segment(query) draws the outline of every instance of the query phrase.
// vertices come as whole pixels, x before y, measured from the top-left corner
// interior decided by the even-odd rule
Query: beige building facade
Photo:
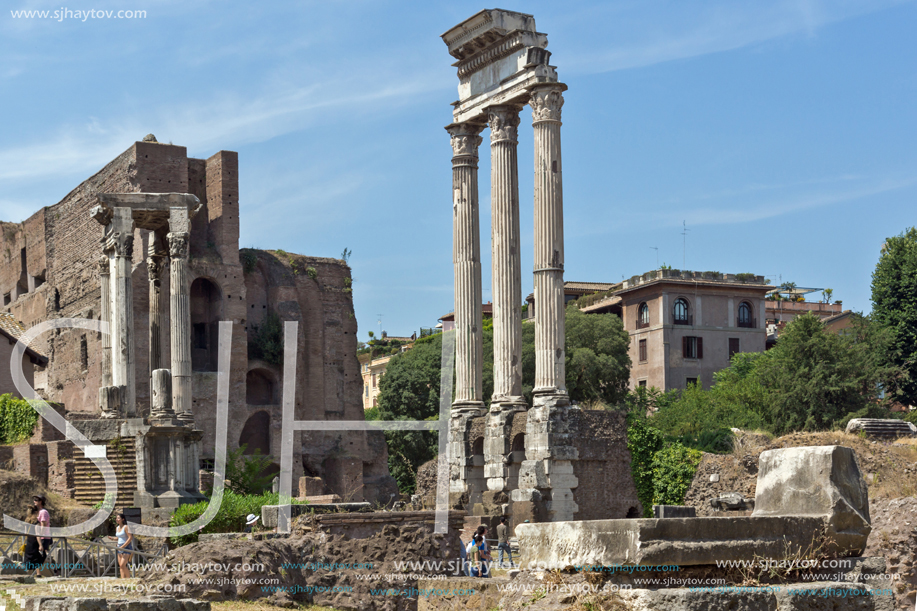
[[[632,361],[630,387],[654,387],[661,390],[683,389],[696,382],[706,389],[712,385],[714,373],[729,366],[732,355],[738,352],[764,352],[766,343],[766,292],[773,287],[766,285],[763,276],[740,275],[672,270],[655,270],[624,281],[619,289],[606,299],[581,309],[588,312],[610,312],[619,314],[631,338],[630,355]]]

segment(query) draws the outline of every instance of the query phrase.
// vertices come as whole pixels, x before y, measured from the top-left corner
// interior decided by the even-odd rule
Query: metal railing
[[[672,322],[676,325],[693,325],[693,316],[694,315],[690,314],[682,318],[674,317]]]
[[[112,543],[106,543],[101,537],[91,541],[86,539],[60,537],[54,539],[52,545],[48,551],[45,563],[27,572],[29,576],[34,577],[43,569],[49,569],[61,577],[93,577],[118,576],[119,570],[117,559],[117,546]],[[27,544],[27,535],[6,532],[2,539],[10,538],[7,544],[0,543],[1,554],[10,559],[19,557],[18,563],[23,571],[27,569],[24,556],[18,552]],[[136,569],[151,564],[164,557],[168,552],[168,545],[164,543],[153,551],[132,550],[129,565],[133,577]]]
[[[757,328],[756,320],[753,316],[752,318],[747,318],[743,320],[742,318],[737,318],[737,327],[744,328]]]

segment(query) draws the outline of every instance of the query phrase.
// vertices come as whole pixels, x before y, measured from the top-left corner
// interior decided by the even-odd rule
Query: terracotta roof
[[[826,324],[845,317],[852,314],[852,310],[845,310],[841,312],[821,319],[822,322]]]
[[[493,315],[493,303],[489,302],[482,305],[482,315],[489,315],[491,318]],[[437,320],[443,321],[454,320],[454,310],[441,317]]]
[[[586,282],[564,281],[564,287],[565,291],[588,292],[600,292],[609,290],[616,286],[616,283]]]
[[[10,313],[0,312],[0,333],[8,338],[12,342],[18,341],[22,335],[26,330]],[[38,359],[43,362],[47,362],[47,357],[31,347],[27,347],[25,352]]]

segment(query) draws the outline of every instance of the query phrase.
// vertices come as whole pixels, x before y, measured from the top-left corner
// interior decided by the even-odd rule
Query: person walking
[[[477,529],[476,533],[481,539],[481,566],[480,577],[490,577],[490,561],[492,560],[489,545],[486,539],[488,532],[488,528],[481,524]]]
[[[133,536],[127,525],[125,515],[122,513],[116,517],[116,537],[109,537],[112,539],[117,539],[117,557],[121,578],[126,579],[130,578],[129,562],[132,556],[133,544]]]
[[[37,511],[37,521],[38,547],[39,551],[46,560],[53,541],[50,536],[50,512],[45,508],[46,498],[42,495],[35,495],[33,498],[33,506]]]
[[[482,562],[483,537],[479,534],[475,534],[466,551],[470,562],[470,577],[482,577],[483,561]]]
[[[512,567],[514,566],[511,549],[508,540],[509,531],[506,516],[501,516],[500,523],[497,527],[498,545],[499,554],[498,555],[498,564],[501,569],[505,568],[503,563],[504,551],[508,556],[509,562]]]
[[[27,535],[23,556],[25,569],[30,572],[41,567],[44,563],[46,559],[46,555],[41,551],[38,537],[35,535]],[[29,508],[29,515],[26,519],[26,522],[31,525],[38,525],[38,509],[34,505]]]

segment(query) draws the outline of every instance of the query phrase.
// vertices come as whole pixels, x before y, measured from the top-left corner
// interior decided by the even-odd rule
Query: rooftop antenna
[[[683,233],[682,231],[683,239],[683,269],[687,269],[686,266],[686,236],[688,231],[689,231],[686,227],[686,221],[683,220]]]
[[[656,251],[656,269],[659,269],[659,261],[658,252],[659,248],[657,247],[647,247]]]

